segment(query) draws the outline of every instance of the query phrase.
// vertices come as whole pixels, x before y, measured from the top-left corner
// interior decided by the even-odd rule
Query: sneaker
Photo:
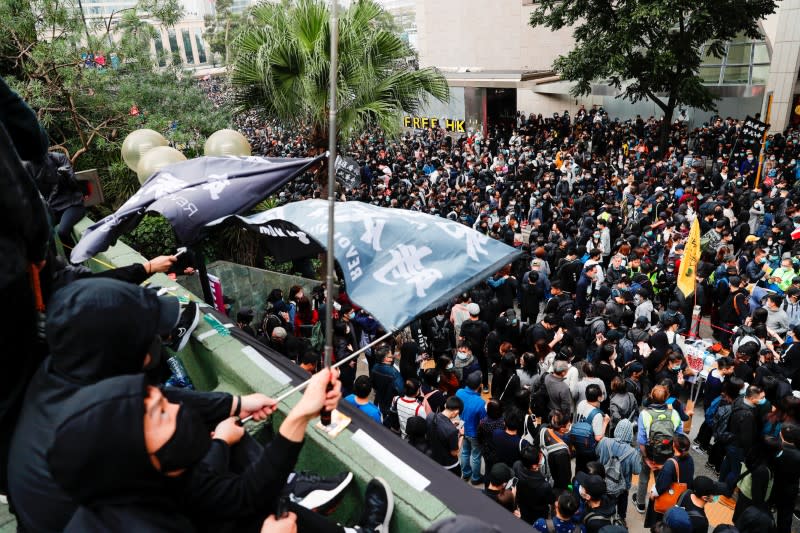
[[[793,517],[798,520],[800,520],[800,509],[794,509],[793,513]]]
[[[708,453],[707,450],[700,445],[698,444],[693,444],[692,447],[692,449],[698,452],[703,454],[707,454]]]
[[[381,478],[377,477],[370,481],[365,490],[364,509],[361,519],[355,529],[360,532],[369,533],[388,532],[394,506],[393,495],[391,488],[386,481]]]
[[[299,472],[293,476],[292,480],[286,485],[284,492],[288,492],[289,500],[309,510],[316,511],[332,510],[340,498],[345,488],[349,485],[354,475],[350,472],[343,472],[335,476],[326,478],[313,473]]]
[[[183,307],[176,326],[173,330],[170,337],[171,339],[169,346],[173,351],[177,352],[183,349],[189,341],[191,334],[196,328],[199,322],[200,313],[198,304],[195,302],[191,302]]]
[[[632,500],[634,504],[635,509],[641,514],[644,514],[646,511],[646,506],[642,505],[640,505],[637,501],[637,494],[633,492],[632,496]]]

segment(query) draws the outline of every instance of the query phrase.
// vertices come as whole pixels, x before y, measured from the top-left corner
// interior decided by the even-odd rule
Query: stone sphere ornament
[[[187,159],[180,151],[168,146],[158,146],[150,150],[143,155],[139,163],[137,173],[140,184],[143,184],[153,174],[160,169],[166,166],[183,161]]]
[[[245,136],[238,132],[230,129],[224,129],[214,132],[206,141],[204,147],[204,155],[209,156],[242,156],[244,157],[252,155],[252,148]]]
[[[125,163],[132,171],[137,172],[140,160],[144,154],[153,148],[167,145],[168,141],[159,132],[149,129],[140,129],[132,132],[124,139],[121,150],[122,156]]]

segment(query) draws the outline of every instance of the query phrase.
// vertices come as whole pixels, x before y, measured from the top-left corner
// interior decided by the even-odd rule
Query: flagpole
[[[332,317],[334,289],[333,278],[335,257],[334,252],[335,179],[335,167],[337,144],[337,89],[338,67],[338,0],[332,0],[330,11],[330,62],[329,113],[328,133],[329,137],[328,186],[328,226],[326,262],[326,287],[324,363],[326,369],[331,369],[333,347],[332,343],[333,331]],[[321,416],[322,425],[330,425],[330,412],[322,411]]]

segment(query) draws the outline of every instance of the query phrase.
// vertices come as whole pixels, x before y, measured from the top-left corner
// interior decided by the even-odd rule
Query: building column
[[[772,132],[782,132],[787,125],[792,113],[795,86],[800,68],[800,26],[794,23],[800,19],[800,0],[784,0],[780,5],[778,16],[778,25],[773,46],[769,77],[766,88],[767,93],[773,92],[773,100],[770,119]]]

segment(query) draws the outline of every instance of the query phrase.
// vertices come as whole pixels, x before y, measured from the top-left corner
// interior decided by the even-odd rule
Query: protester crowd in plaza
[[[367,350],[364,361],[342,366],[340,375],[320,367],[320,320],[328,303],[334,309],[334,355],[339,360],[382,335],[381,326],[342,291],[330,300],[319,287],[307,295],[300,286],[274,291],[260,309],[236,309],[238,326],[314,375],[307,389],[264,446],[242,428],[241,418],[267,419],[277,402],[259,393],[242,396],[161,386],[176,368],[168,362],[185,347],[201,313],[196,305],[139,285],[156,272],[187,272],[184,261],[170,255],[98,274],[60,261],[52,237],[55,225],[77,218],[82,196],[64,161],[48,153],[48,140],[34,112],[0,80],[0,125],[4,226],[0,294],[16,311],[0,324],[7,357],[0,408],[0,486],[22,531],[388,531],[394,506],[391,486],[377,477],[366,486],[360,520],[347,528],[325,516],[354,477],[346,472],[327,478],[295,469],[309,422],[344,398],[441,466],[443,476],[457,475],[540,532],[624,532],[630,505],[653,531],[678,533],[710,530],[705,507],[719,496],[734,508],[731,525],[717,525],[715,531],[790,532],[800,476],[800,398],[800,302],[800,251],[790,235],[800,224],[796,131],[768,136],[762,153],[742,135],[742,120],[720,117],[690,131],[683,121],[671,125],[668,150],[660,151],[657,119],[612,120],[599,108],[545,117],[519,113],[514,123],[454,135],[439,129],[403,133],[393,140],[371,131],[343,143],[342,152],[359,163],[359,184],[338,187],[339,198],[448,217],[522,250],[520,258],[443,306],[419,317],[391,340]],[[247,113],[235,125],[250,138],[255,155],[299,157],[313,152],[306,129],[268,124]],[[688,395],[701,371],[691,362],[699,333],[712,330],[711,366],[696,404]],[[315,176],[308,174],[286,185],[277,197],[283,202],[325,196]],[[691,293],[678,290],[681,261],[693,261],[698,254]],[[227,105],[230,93],[214,79],[201,82],[217,105]],[[718,479],[695,474],[695,458],[703,455]],[[700,250],[696,252],[688,236],[695,221],[700,225]],[[695,410],[704,409],[704,422],[688,435]]]
[[[395,140],[369,131],[340,148],[359,163],[361,185],[337,188],[340,198],[420,211],[457,220],[523,251],[521,258],[441,308],[417,319],[392,341],[367,352],[368,374],[346,366],[341,378],[344,397],[438,463],[542,531],[612,531],[611,526],[624,526],[629,500],[653,531],[708,531],[705,506],[719,497],[733,508],[733,525],[718,525],[718,531],[790,531],[800,477],[800,398],[792,393],[800,388],[800,250],[790,235],[800,225],[797,130],[767,136],[764,149],[742,134],[743,119],[717,117],[693,129],[678,120],[670,128],[668,150],[659,152],[659,122],[655,119],[614,120],[600,109],[580,109],[574,117],[566,112],[547,117],[519,112],[515,123],[456,135],[436,128],[405,132]],[[310,338],[323,299],[320,292],[307,296],[298,288],[240,316],[239,323],[311,372],[319,367],[318,339]],[[258,156],[305,156],[311,149],[304,131],[275,128],[248,114],[237,126],[248,136]],[[354,308],[343,291],[335,304],[335,356],[343,357],[383,333],[368,311]],[[704,344],[715,360],[696,401],[686,402],[700,369],[687,363],[701,326],[714,337]],[[676,287],[691,225],[698,220],[701,245],[695,271],[696,286],[686,295]],[[288,184],[279,196],[284,202],[324,196],[312,176]],[[691,446],[718,478],[695,475]],[[703,408],[706,420],[688,437],[694,409]],[[227,100],[223,86],[208,88],[220,106]]]

